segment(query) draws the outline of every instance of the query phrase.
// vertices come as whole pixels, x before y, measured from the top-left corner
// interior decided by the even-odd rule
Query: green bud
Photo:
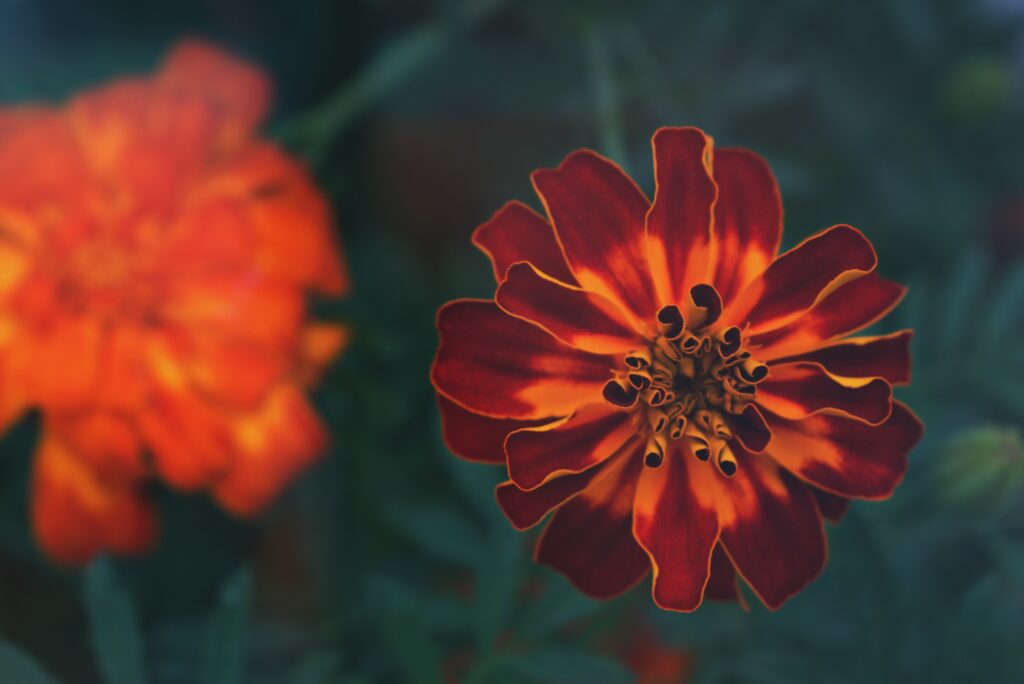
[[[936,471],[936,485],[940,498],[951,505],[976,514],[995,515],[1005,511],[1024,489],[1024,441],[1016,428],[989,426],[966,431],[954,438],[946,448]]]

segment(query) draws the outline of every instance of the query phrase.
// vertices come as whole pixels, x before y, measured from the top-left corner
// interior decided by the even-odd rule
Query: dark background
[[[616,2],[328,0],[150,2],[0,0],[0,103],[53,100],[126,72],[148,72],[177,37],[206,36],[263,64],[277,81],[277,104],[266,132],[309,162],[335,207],[356,286],[350,299],[326,312],[352,323],[357,338],[315,397],[336,438],[336,447],[257,522],[234,522],[202,497],[160,492],[165,531],[157,551],[141,560],[101,560],[84,572],[58,571],[40,556],[29,535],[25,499],[36,421],[29,418],[3,440],[0,463],[0,681],[81,684],[456,682],[630,682],[661,662],[700,682],[1020,681],[1024,676],[1024,450],[1020,435],[1024,403],[1024,3],[1015,0],[939,1]],[[499,472],[458,462],[443,446],[427,372],[436,342],[433,312],[448,298],[491,294],[490,265],[469,244],[470,231],[509,198],[534,203],[527,175],[584,145],[610,155],[651,190],[650,134],[660,125],[702,126],[721,145],[749,146],[769,159],[784,191],[787,246],[833,223],[853,223],[875,242],[883,275],[911,284],[910,296],[880,329],[916,328],[914,382],[902,395],[927,423],[905,482],[887,503],[855,503],[843,523],[830,530],[830,561],[823,575],[779,612],[709,604],[689,616],[653,608],[647,583],[617,600],[597,604],[580,596],[558,575],[530,563],[531,534],[516,533],[498,512],[490,490]]]

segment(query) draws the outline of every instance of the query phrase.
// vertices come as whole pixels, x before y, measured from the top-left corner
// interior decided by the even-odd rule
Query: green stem
[[[626,155],[618,87],[613,74],[609,43],[596,23],[592,22],[587,28],[584,35],[585,48],[590,69],[590,78],[602,148],[602,152],[622,165],[626,163]]]

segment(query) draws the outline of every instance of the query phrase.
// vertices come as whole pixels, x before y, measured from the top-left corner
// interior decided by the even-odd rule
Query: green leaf
[[[603,604],[584,595],[559,577],[552,577],[548,583],[543,595],[528,606],[520,621],[520,627],[518,631],[523,638],[530,641],[538,641],[577,621],[598,611]]]
[[[389,510],[388,518],[392,525],[404,534],[424,551],[438,559],[462,566],[474,566],[479,555],[482,542],[480,535],[459,511],[443,504],[423,502],[416,504],[408,504]]]
[[[486,552],[482,555],[476,575],[476,629],[477,647],[482,652],[487,652],[493,645],[498,636],[510,624],[510,616],[516,604],[516,593],[520,585],[523,562],[520,536],[511,529],[496,530],[488,542]]]
[[[21,684],[57,684],[57,680],[49,674],[31,657],[15,645],[5,640],[0,640],[0,681]]]
[[[341,658],[339,654],[328,651],[317,651],[307,655],[297,664],[293,667],[286,678],[287,684],[333,684],[337,682],[340,668]]]
[[[228,579],[222,587],[218,605],[208,622],[204,656],[203,682],[207,684],[241,684],[244,676],[250,601],[253,584],[252,570],[244,567]]]
[[[504,669],[525,677],[531,681],[546,684],[592,684],[596,682],[603,684],[629,684],[635,680],[634,674],[619,661],[607,656],[576,650],[548,648],[510,656],[503,661]]]
[[[112,564],[104,557],[96,561],[88,568],[84,580],[84,601],[89,622],[92,648],[103,681],[107,684],[139,684],[146,681],[142,641],[132,597],[118,581]]]

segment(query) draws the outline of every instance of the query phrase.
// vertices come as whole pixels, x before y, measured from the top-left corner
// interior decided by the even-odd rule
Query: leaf
[[[102,679],[107,684],[139,684],[146,681],[142,640],[131,595],[120,585],[111,563],[106,558],[101,558],[92,563],[85,574],[83,596],[90,627],[91,644]]]
[[[635,680],[634,674],[620,662],[610,657],[577,650],[546,648],[508,657],[502,662],[505,669],[527,678],[531,681],[547,684],[592,684],[596,682],[603,684],[629,684]]]
[[[495,531],[488,541],[486,552],[481,556],[479,568],[476,573],[476,634],[478,650],[483,653],[492,648],[499,634],[509,626],[511,614],[516,602],[516,595],[522,571],[521,538],[510,528]]]
[[[602,606],[601,602],[594,600],[575,590],[559,577],[552,577],[548,583],[543,595],[528,606],[520,621],[519,633],[525,640],[538,641],[579,620],[600,610]]]
[[[449,506],[431,502],[425,502],[414,504],[406,504],[388,511],[387,515],[392,525],[406,536],[422,550],[438,559],[462,566],[473,566],[478,558],[482,542],[480,535],[461,513]]]
[[[253,584],[252,570],[244,567],[228,579],[222,587],[218,606],[210,617],[207,628],[204,656],[203,682],[207,684],[241,684],[244,676],[250,601]]]
[[[286,678],[287,684],[335,684],[338,679],[338,674],[340,669],[341,657],[336,653],[328,651],[316,651],[307,655],[293,667]]]
[[[31,657],[18,647],[10,642],[0,639],[0,681],[15,684],[57,684],[57,680],[48,673]]]

